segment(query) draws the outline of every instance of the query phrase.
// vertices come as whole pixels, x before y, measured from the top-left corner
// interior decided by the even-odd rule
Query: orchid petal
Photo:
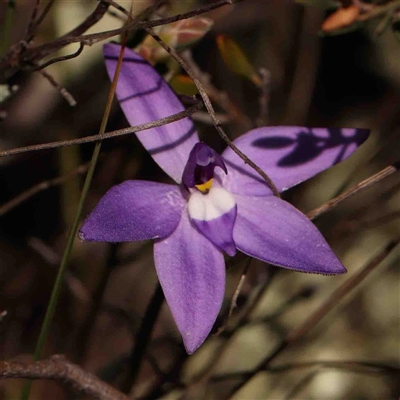
[[[116,95],[128,121],[132,126],[146,123],[184,111],[184,107],[172,90],[151,65],[136,53],[126,48],[116,90]],[[185,118],[169,124],[136,133],[138,138],[154,159],[166,173],[178,183],[181,182],[182,174],[190,152],[199,139],[191,118]],[[121,46],[114,44],[105,44],[104,49],[104,56],[108,73],[111,79],[114,75]]]
[[[182,211],[185,203],[178,186],[145,181],[126,181],[121,184],[112,187],[102,198],[96,207],[87,218],[80,231],[79,235],[82,240],[91,241],[120,242],[145,240],[166,237],[178,226]]]
[[[251,131],[235,140],[234,144],[272,179],[279,191],[283,191],[304,181],[347,158],[367,139],[369,131],[364,129],[355,129],[351,128],[336,129],[293,127],[263,127]],[[218,174],[224,182],[224,186],[233,193],[258,196],[270,195],[271,191],[261,176],[234,153],[232,149],[228,147],[222,155],[229,171],[227,176]]]
[[[211,330],[222,305],[225,287],[225,267],[223,255],[211,242],[197,231],[190,222],[187,211],[184,211],[180,223],[174,232],[168,237],[155,243],[154,250],[155,264],[158,276],[164,292],[166,299],[178,328],[182,336],[187,351],[190,355],[202,344]]]
[[[217,187],[212,189],[206,194],[197,191],[191,194],[188,204],[188,210],[191,220],[198,230],[213,243],[222,250],[232,257],[236,252],[236,247],[233,238],[233,227],[235,222],[237,211],[235,199],[229,192],[222,188]]]
[[[235,195],[238,209],[238,213],[233,234],[237,248],[244,253],[261,260],[278,266],[303,272],[326,274],[338,274],[347,272],[345,268],[334,254],[319,231],[305,215],[288,203],[274,196],[262,197],[251,197]]]

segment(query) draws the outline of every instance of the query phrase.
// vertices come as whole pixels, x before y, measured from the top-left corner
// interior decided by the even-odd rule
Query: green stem
[[[70,230],[67,243],[49,302],[44,319],[36,347],[33,358],[35,362],[40,358],[44,345],[48,336],[50,326],[53,318],[60,293],[63,280],[69,261],[73,245],[78,229],[83,208],[92,179],[100,152],[101,148],[101,140],[95,144],[95,146],[88,171],[83,187],[76,215],[71,230]],[[117,66],[112,84],[109,93],[99,132],[99,139],[104,134],[109,116],[121,66],[123,54],[126,42],[126,34],[122,45]],[[21,396],[21,400],[28,400],[32,382],[28,382],[24,387]]]
[[[13,23],[15,11],[16,3],[15,5],[15,0],[9,0],[7,5],[4,23],[3,34],[3,38],[0,42],[0,55],[1,55],[5,54],[8,48],[10,39],[10,34]]]

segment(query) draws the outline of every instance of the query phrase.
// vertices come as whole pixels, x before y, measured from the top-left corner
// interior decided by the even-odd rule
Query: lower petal
[[[187,351],[190,355],[203,343],[211,330],[222,305],[225,287],[225,267],[223,255],[214,245],[194,228],[189,219],[187,211],[184,211],[180,222],[176,230],[168,237],[155,243],[154,250],[155,263],[159,280],[162,286],[166,299],[178,328],[182,336]]]
[[[80,230],[79,236],[82,240],[112,242],[135,241],[166,237],[177,227],[185,203],[178,186],[145,181],[127,181],[113,187],[102,197],[99,203],[85,221]]]
[[[191,220],[198,230],[213,243],[222,250],[232,257],[236,252],[236,247],[233,238],[233,229],[236,218],[237,211],[235,199],[229,192],[222,188],[218,187],[214,187],[206,194],[197,191],[191,194],[188,203],[188,210]]]
[[[288,203],[274,196],[262,197],[252,197],[236,195],[238,214],[233,233],[237,248],[242,252],[266,262],[283,267],[303,272],[326,274],[336,274],[345,273],[346,269],[332,251],[319,231],[304,214]]]

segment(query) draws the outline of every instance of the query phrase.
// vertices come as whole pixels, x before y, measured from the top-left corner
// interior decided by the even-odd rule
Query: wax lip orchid
[[[137,134],[139,139],[161,168],[175,181],[176,185],[136,180],[126,181],[110,189],[84,223],[80,231],[80,238],[89,241],[121,242],[154,239],[154,256],[157,273],[167,301],[188,353],[193,353],[203,342],[211,330],[222,305],[225,287],[225,273],[224,252],[231,256],[238,250],[250,256],[275,265],[298,271],[325,274],[340,274],[346,271],[321,234],[305,215],[285,201],[275,196],[262,178],[229,148],[220,155],[207,145],[200,142],[191,120],[187,118]],[[235,140],[234,144],[268,174],[280,192],[287,189],[347,158],[368,136],[368,130],[289,127],[262,127],[251,131]],[[183,106],[167,84],[149,64],[133,51],[125,50],[116,94],[130,125],[142,124],[183,111]],[[112,43],[104,46],[106,66],[110,76],[114,76],[120,47]]]

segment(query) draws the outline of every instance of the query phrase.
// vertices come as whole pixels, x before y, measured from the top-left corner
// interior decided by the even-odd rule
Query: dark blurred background
[[[330,11],[285,0],[245,0],[231,6],[224,6],[205,15],[214,22],[212,28],[189,49],[194,63],[209,76],[212,88],[224,93],[229,103],[212,100],[231,139],[243,134],[262,120],[262,124],[371,128],[371,138],[352,158],[286,193],[285,198],[306,213],[400,158],[400,44],[390,25],[377,33],[381,19],[368,21],[358,29],[338,35],[320,35],[321,26]],[[194,355],[188,358],[165,303],[155,327],[134,394],[176,400],[190,386],[189,398],[221,399],[232,386],[232,380],[208,380],[206,385],[193,386],[210,362],[215,364],[214,375],[250,370],[292,329],[296,327],[344,281],[368,263],[382,248],[399,236],[400,198],[399,172],[348,199],[315,222],[348,270],[347,276],[324,277],[281,270],[253,261],[238,302],[239,311],[261,290],[263,294],[243,325],[229,335],[212,336]],[[36,184],[70,174],[60,185],[56,182],[9,210],[2,209],[0,224],[0,310],[8,313],[0,321],[1,334],[0,349],[1,359],[29,360],[34,348],[69,230],[76,211],[85,169],[93,149],[93,143],[0,158],[0,207]],[[44,356],[60,352],[117,386],[126,378],[128,357],[147,306],[157,284],[150,243],[129,243],[116,245],[75,241],[72,258]],[[46,69],[78,102],[73,108],[40,73],[18,71],[1,86],[0,151],[26,145],[98,134],[110,84],[101,57],[101,43],[84,49],[79,57],[51,65]],[[362,361],[398,366],[400,324],[399,250],[398,245],[370,276],[339,303],[305,338],[279,355],[272,365],[287,365],[311,361]],[[385,370],[312,366],[302,368],[259,372],[232,399],[397,399],[400,387],[393,374]],[[128,179],[168,180],[133,134],[105,141],[84,211],[85,216],[112,185]],[[45,44],[73,29],[96,7],[98,1],[57,1],[37,30],[33,45]],[[215,38],[223,33],[237,42],[256,70],[263,67],[270,78],[267,110],[261,113],[259,103],[261,91],[253,82],[229,69],[222,57]],[[24,37],[35,1],[16,1],[8,43],[15,44]],[[226,302],[215,330],[222,324],[244,266],[243,256],[229,261]],[[204,111],[194,116],[200,137],[219,151],[225,147]],[[57,383],[35,382],[33,399],[76,398]],[[195,9],[207,1],[172,1],[158,11],[159,17]],[[1,381],[0,398],[13,399],[19,396],[22,380]],[[122,20],[108,13],[88,32],[99,32],[121,26]],[[118,105],[114,103],[107,131],[128,126]],[[173,62],[162,60],[156,66],[164,73],[180,71]],[[152,3],[144,0],[132,2],[135,15]],[[130,36],[130,45],[137,46],[146,37],[141,31]],[[0,25],[5,26],[8,1],[0,3]],[[77,50],[76,44],[60,50],[59,57]],[[225,352],[213,362],[216,350],[224,344]],[[98,308],[93,308],[103,290],[105,294]],[[124,0],[117,2],[129,10],[131,2]]]

